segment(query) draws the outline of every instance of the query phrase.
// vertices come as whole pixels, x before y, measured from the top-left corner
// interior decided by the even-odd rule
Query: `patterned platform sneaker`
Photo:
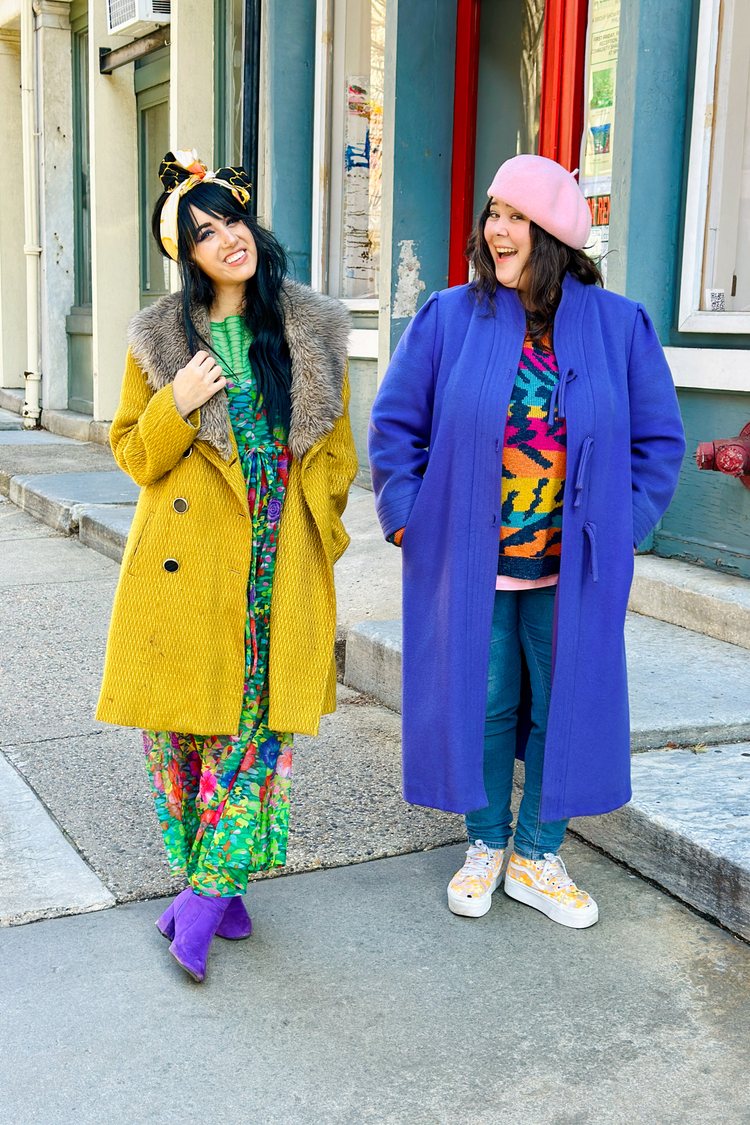
[[[492,894],[498,884],[505,850],[489,848],[479,839],[467,849],[465,863],[452,879],[448,887],[448,907],[454,914],[470,917],[481,917],[490,910]]]
[[[598,921],[598,908],[596,902],[584,891],[580,890],[569,876],[560,856],[545,852],[544,860],[534,861],[513,853],[510,858],[505,878],[504,889],[509,896],[538,910],[557,923],[572,928],[587,928]]]

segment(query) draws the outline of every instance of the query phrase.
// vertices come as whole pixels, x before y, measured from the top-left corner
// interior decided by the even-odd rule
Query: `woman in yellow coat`
[[[154,210],[154,235],[162,251],[178,262],[183,288],[138,313],[131,323],[122,397],[110,431],[115,460],[142,488],[126,549],[115,599],[97,718],[143,729],[144,747],[170,867],[189,884],[157,922],[178,962],[197,980],[203,980],[212,937],[249,937],[251,923],[242,900],[250,873],[285,863],[293,733],[317,734],[320,715],[335,709],[334,645],[336,616],[333,566],[350,541],[340,520],[357,464],[348,416],[347,314],[341,303],[286,278],[284,250],[248,211],[249,185],[241,168],[208,172],[193,152],[166,155],[159,172],[164,191]]]

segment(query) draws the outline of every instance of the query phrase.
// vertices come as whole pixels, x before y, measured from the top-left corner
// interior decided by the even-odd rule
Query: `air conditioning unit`
[[[169,24],[171,17],[171,0],[107,0],[108,34],[124,34],[136,37],[153,31],[155,27]]]

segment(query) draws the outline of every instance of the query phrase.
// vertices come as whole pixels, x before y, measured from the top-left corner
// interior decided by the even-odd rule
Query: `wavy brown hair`
[[[531,252],[524,271],[525,292],[524,296],[529,334],[535,342],[541,342],[544,337],[551,337],[555,314],[561,300],[563,277],[569,273],[583,283],[603,285],[602,275],[598,266],[584,251],[570,248],[531,220],[530,224]],[[498,285],[492,255],[484,235],[484,229],[493,202],[489,199],[476,221],[468,243],[467,256],[474,270],[474,278],[470,285],[470,289],[477,302],[494,310],[494,300]]]

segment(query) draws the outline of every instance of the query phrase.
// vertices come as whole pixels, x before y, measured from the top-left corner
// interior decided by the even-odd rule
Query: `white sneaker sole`
[[[457,894],[448,887],[448,905],[451,912],[459,916],[472,917],[482,917],[490,910],[492,903],[492,895],[498,885],[499,875],[493,879],[487,892],[477,898],[467,898]]]
[[[505,893],[510,897],[540,911],[553,921],[569,928],[587,928],[595,924],[598,920],[598,906],[594,902],[591,908],[566,908],[551,900],[543,893],[513,879],[506,875],[504,886]]]

